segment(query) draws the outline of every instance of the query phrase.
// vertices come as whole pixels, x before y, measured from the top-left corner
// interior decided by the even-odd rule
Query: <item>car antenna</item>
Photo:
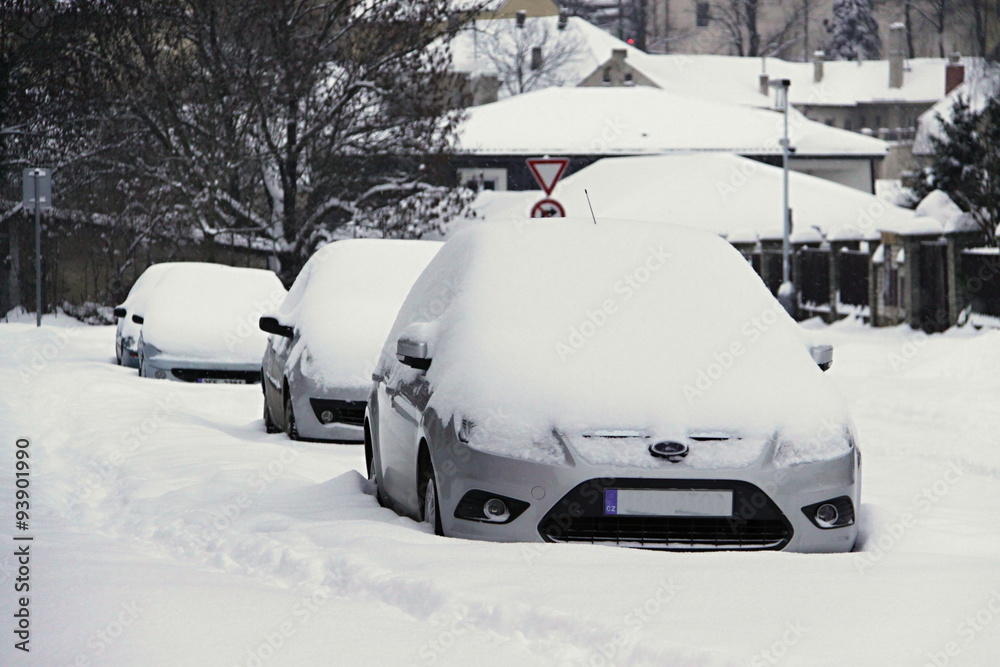
[[[589,208],[595,225],[597,224],[596,215],[595,216],[594,211],[589,195],[589,193],[586,188],[584,191],[587,199]]]

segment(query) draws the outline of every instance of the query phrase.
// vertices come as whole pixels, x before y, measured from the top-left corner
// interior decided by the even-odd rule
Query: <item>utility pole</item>
[[[796,291],[791,279],[791,246],[790,242],[791,228],[791,212],[789,206],[789,159],[791,150],[788,131],[789,107],[789,97],[790,79],[778,79],[770,82],[770,86],[776,89],[777,101],[776,107],[783,112],[784,135],[780,141],[782,149],[783,183],[782,205],[783,227],[782,266],[782,283],[778,292],[778,300],[789,314],[794,317],[797,304]]]
[[[42,311],[41,233],[41,224],[40,219],[41,209],[51,209],[51,171],[47,169],[29,168],[23,171],[23,205],[25,210],[33,209],[35,216],[35,266],[36,298],[36,326],[41,327]]]

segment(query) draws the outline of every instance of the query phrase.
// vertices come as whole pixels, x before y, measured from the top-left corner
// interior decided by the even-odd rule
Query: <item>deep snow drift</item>
[[[360,472],[364,459],[360,447],[299,443],[262,431],[259,387],[196,385],[148,380],[113,364],[113,327],[76,327],[62,316],[38,330],[26,324],[0,324],[0,437],[5,453],[0,471],[2,664],[47,665],[688,665],[993,665],[1000,652],[1000,375],[1000,333],[955,332],[931,337],[901,329],[872,330],[847,322],[821,331],[837,346],[831,377],[851,402],[863,454],[862,552],[839,555],[768,553],[666,554],[581,545],[502,545],[440,538],[378,506]],[[14,442],[20,436],[31,442],[31,654],[14,650]]]

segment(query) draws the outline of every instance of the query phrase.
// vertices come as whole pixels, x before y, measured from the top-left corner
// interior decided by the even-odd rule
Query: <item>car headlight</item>
[[[554,430],[546,434],[530,433],[526,430],[517,428],[514,422],[491,414],[487,419],[480,421],[458,416],[454,417],[454,427],[457,440],[469,448],[483,453],[550,465],[566,465],[572,460],[563,443]]]
[[[837,459],[851,452],[855,448],[854,438],[850,428],[846,424],[839,428],[824,424],[812,438],[787,438],[779,437],[774,459],[776,466],[780,468],[809,463],[819,462]]]

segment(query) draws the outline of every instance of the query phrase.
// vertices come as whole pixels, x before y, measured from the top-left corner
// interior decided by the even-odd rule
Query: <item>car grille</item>
[[[555,542],[604,544],[641,548],[681,550],[709,550],[776,549],[786,545],[790,537],[790,531],[783,521],[775,520],[745,520],[728,518],[648,517],[613,517],[580,517],[572,519],[563,527],[553,521],[541,523],[540,530],[545,539]]]
[[[255,383],[260,382],[261,378],[260,371],[241,371],[218,369],[196,369],[174,368],[170,370],[174,376],[183,381],[190,382],[197,382],[200,380],[236,380],[248,383]]]
[[[318,421],[324,424],[321,414],[329,409],[334,418],[325,423],[340,423],[355,426],[363,426],[366,406],[366,401],[347,401],[310,398],[310,403]]]
[[[638,548],[668,550],[775,550],[784,548],[792,538],[793,528],[776,504],[759,488],[747,482],[736,480],[618,479],[594,479],[578,485],[553,506],[537,526],[541,537],[550,542],[602,544]],[[731,490],[733,494],[733,513],[730,517],[604,515],[604,500],[605,489],[675,489],[679,490],[718,489]]]

